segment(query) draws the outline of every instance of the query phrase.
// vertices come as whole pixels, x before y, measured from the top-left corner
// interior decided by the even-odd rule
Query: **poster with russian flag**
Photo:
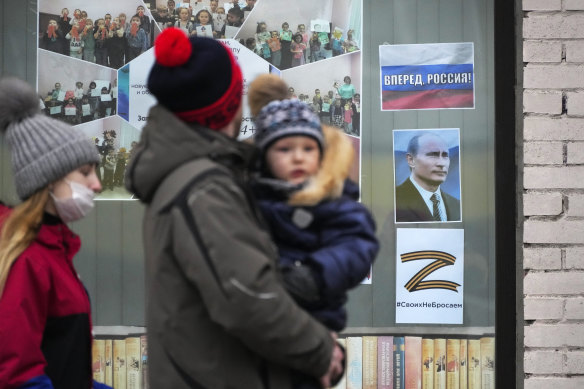
[[[379,45],[380,70],[381,78],[381,110],[461,109],[474,109],[474,46],[472,42],[460,43],[404,44],[396,45]]]

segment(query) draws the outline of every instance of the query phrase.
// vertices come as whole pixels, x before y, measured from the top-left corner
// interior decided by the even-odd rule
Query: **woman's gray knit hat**
[[[100,163],[100,157],[94,144],[86,135],[63,122],[51,118],[40,113],[40,98],[26,82],[15,78],[5,78],[0,80],[0,129],[3,133],[12,151],[12,161],[17,194],[23,201],[50,183],[58,180],[83,165],[90,163]]]

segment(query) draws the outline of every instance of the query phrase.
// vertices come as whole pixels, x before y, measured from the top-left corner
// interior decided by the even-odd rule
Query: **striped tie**
[[[433,204],[433,219],[436,221],[443,221],[444,219],[443,215],[439,206],[440,202],[440,199],[436,193],[434,193],[430,198]]]

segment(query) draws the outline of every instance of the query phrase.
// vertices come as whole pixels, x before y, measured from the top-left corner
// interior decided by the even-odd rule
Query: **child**
[[[331,125],[338,128],[343,128],[343,124],[344,118],[343,108],[341,104],[341,99],[339,98],[335,98],[334,103],[330,108],[330,115]]]
[[[331,123],[330,118],[331,120],[330,107],[331,109],[330,99],[328,95],[323,97],[320,115],[320,119],[323,124],[325,124],[330,125]]]
[[[291,30],[289,30],[289,24],[286,22],[284,22],[280,31],[281,48],[282,52],[281,65],[282,70],[290,68],[291,66],[292,55],[290,49],[291,44],[293,35]]]
[[[63,45],[64,36],[60,29],[59,29],[57,21],[55,19],[51,19],[48,24],[46,32],[43,34],[41,42],[41,48],[61,54],[65,53],[64,52],[64,43]]]
[[[70,32],[66,34],[66,39],[69,40],[69,50],[68,48],[69,56],[78,59],[83,59],[83,52],[84,42],[81,38],[79,31],[79,24],[75,23],[71,28]]]
[[[126,149],[123,147],[119,149],[116,160],[116,164],[114,173],[113,182],[114,187],[119,186],[124,187],[124,178],[127,156]]]
[[[227,21],[223,28],[221,32],[221,37],[226,38],[232,38],[232,36],[226,36],[226,27],[241,27],[243,20],[243,12],[238,6],[237,8],[233,7],[228,10],[227,17]]]
[[[304,61],[306,63],[308,59],[307,56],[307,50],[306,50],[309,45],[309,36],[307,32],[305,30],[305,25],[303,24],[299,24],[297,28],[297,33],[301,35],[302,37],[302,42],[305,46],[304,51],[303,49]]]
[[[255,38],[247,38],[245,42],[245,45],[250,51],[255,52],[256,50],[256,43]]]
[[[215,36],[212,17],[211,13],[205,9],[201,9],[195,16],[195,23],[191,35],[196,35],[200,37],[205,37],[214,38]]]
[[[352,134],[353,130],[352,125],[352,121],[353,111],[351,105],[349,101],[346,101],[343,111],[343,128],[346,134]]]
[[[145,32],[140,26],[140,18],[137,16],[133,16],[131,20],[131,28],[126,32],[126,36],[128,48],[128,58],[127,62],[131,61],[147,49],[147,37]]]
[[[124,61],[125,49],[126,41],[124,35],[124,30],[121,28],[119,19],[117,16],[111,23],[109,28],[107,44],[107,49],[110,68],[118,69],[124,65]]]
[[[96,63],[104,66],[108,66],[108,58],[106,42],[108,38],[108,32],[105,26],[105,20],[100,18],[95,23],[96,25],[94,29],[95,47],[95,55]]]
[[[226,22],[226,17],[225,8],[223,7],[216,7],[216,13],[212,13],[212,15],[214,23],[214,29],[218,38],[222,37],[221,32]],[[213,1],[210,3],[213,4]]]
[[[58,23],[59,28],[62,32],[63,34],[67,35],[70,31],[74,23],[69,23],[72,21],[69,17],[69,11],[67,8],[63,8],[61,12],[61,14],[57,23]],[[69,54],[68,52],[64,54]]]
[[[272,31],[270,39],[267,42],[271,51],[271,63],[276,67],[280,67],[282,55],[281,48],[281,44],[279,36],[278,31]]]
[[[344,53],[344,41],[342,37],[342,31],[337,28],[335,28],[335,29],[332,35],[333,35],[331,39],[331,45],[333,56],[337,56],[340,55]]]
[[[194,29],[193,27],[194,25],[190,20],[190,16],[189,9],[184,7],[183,7],[178,10],[179,20],[176,21],[174,26],[180,29],[187,34],[187,36],[191,34]]]
[[[92,112],[90,103],[89,102],[89,97],[85,95],[84,95],[81,100],[80,111],[81,123],[85,123],[91,121],[93,118],[94,112]]]
[[[74,96],[77,103],[80,103],[84,95],[83,84],[82,82],[78,81],[77,81],[75,85]]]
[[[150,19],[149,17],[146,13],[145,7],[143,5],[139,5],[136,10],[136,14],[132,17],[132,19],[137,16],[140,22],[140,26],[144,31],[147,37],[149,37],[150,29]],[[131,21],[130,24],[132,24]]]
[[[107,87],[101,87],[101,93],[100,98],[98,104],[97,112],[98,118],[102,118],[111,115],[112,105],[112,99]]]
[[[353,39],[353,30],[348,30],[347,34],[347,38],[345,42],[344,43],[344,48],[345,52],[351,52],[355,51],[359,49],[358,46],[357,41]]]
[[[290,46],[290,51],[292,55],[291,67],[299,66],[305,64],[304,57],[304,51],[306,47],[302,41],[302,35],[298,33],[293,36],[293,41]]]
[[[271,57],[270,47],[269,46],[268,41],[271,37],[270,33],[267,30],[267,26],[265,22],[258,22],[256,29],[255,40],[256,38],[256,53],[267,61],[270,61]]]
[[[72,125],[73,125],[77,124],[78,120],[78,112],[77,107],[75,104],[74,97],[72,96],[68,96],[67,103],[64,107],[64,115],[63,117],[64,121]]]
[[[353,127],[353,132],[356,136],[360,136],[360,94],[356,93],[353,97],[352,105],[353,115],[352,125]]]
[[[285,288],[298,304],[333,331],[341,331],[346,325],[345,305],[348,290],[357,286],[367,275],[380,247],[375,234],[375,223],[369,211],[358,200],[358,185],[347,179],[354,153],[351,143],[342,132],[330,127],[322,127],[316,115],[304,104],[297,100],[270,101],[255,118],[256,129],[255,142],[260,151],[261,171],[252,186],[259,207],[270,229],[279,253],[279,263]],[[316,380],[299,372],[291,372],[292,388],[322,388]],[[254,89],[250,87],[250,100]]]
[[[117,84],[118,82],[116,77],[113,82],[113,86],[111,87],[110,92],[112,99],[112,105],[111,103],[112,108],[111,113],[112,115],[116,114],[117,108],[118,88]]]
[[[83,60],[95,63],[95,39],[93,29],[93,21],[90,19],[84,19],[84,26],[82,30],[81,37],[84,45],[83,56]],[[79,24],[81,28],[81,23],[79,23]]]
[[[321,42],[320,40],[317,32],[313,32],[312,36],[309,42],[310,46],[310,62],[315,62],[321,59],[324,59],[324,57],[321,50]]]
[[[108,152],[105,157],[103,180],[103,189],[105,190],[109,189],[110,190],[114,190],[114,173],[116,165],[116,160],[115,151],[112,147]]]

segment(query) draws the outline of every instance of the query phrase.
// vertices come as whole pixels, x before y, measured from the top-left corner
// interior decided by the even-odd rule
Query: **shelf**
[[[140,334],[146,334],[146,327],[130,326],[93,326],[93,332],[94,336],[124,336]]]
[[[431,336],[453,335],[470,336],[493,336],[495,333],[495,326],[479,327],[462,327],[444,326],[437,327],[426,325],[411,326],[403,327],[348,327],[340,333],[341,336],[354,335],[406,335]]]

